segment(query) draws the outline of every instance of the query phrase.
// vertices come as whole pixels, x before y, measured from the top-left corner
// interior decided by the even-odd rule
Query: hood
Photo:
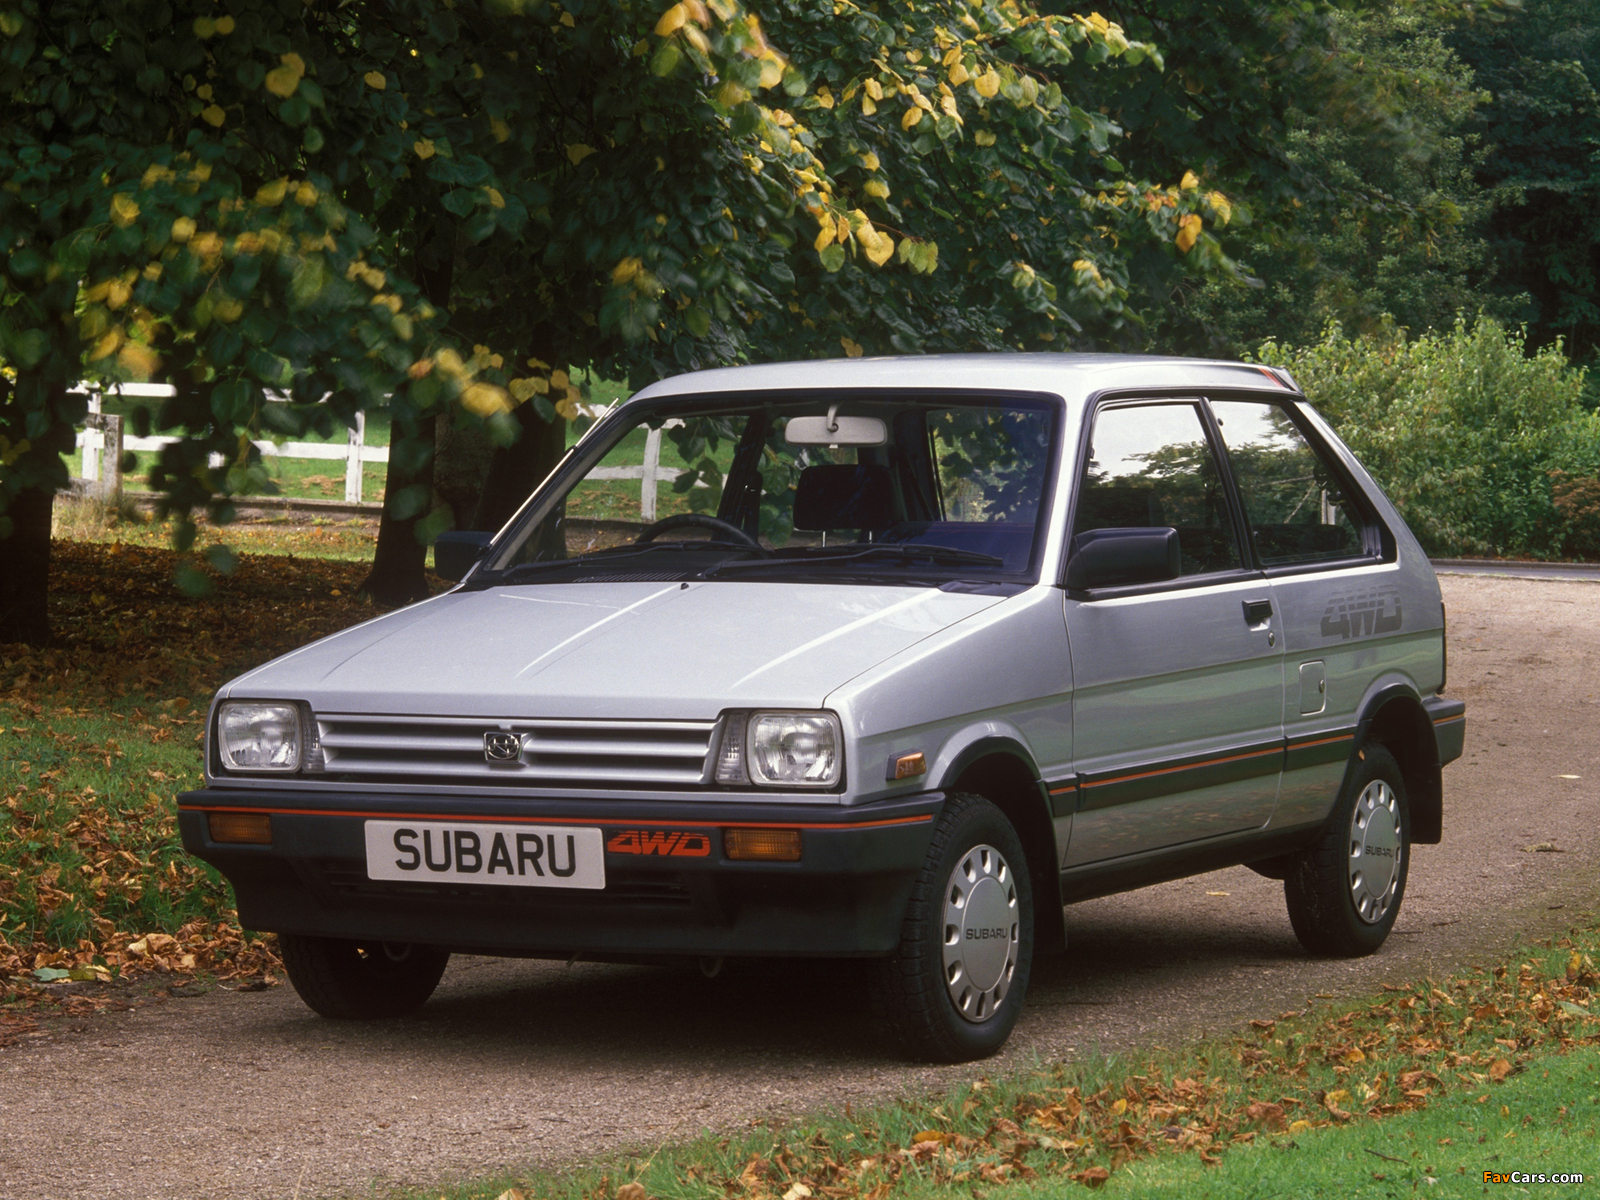
[[[708,719],[727,707],[818,707],[837,686],[921,640],[999,602],[1001,598],[920,588],[708,580],[691,584],[622,582],[513,586],[454,592],[336,634],[260,667],[226,686],[227,696],[304,700],[321,711],[529,718],[563,716],[591,718]]]

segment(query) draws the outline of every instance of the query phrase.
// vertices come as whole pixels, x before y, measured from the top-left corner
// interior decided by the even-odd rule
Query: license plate
[[[602,889],[605,885],[603,836],[598,828],[555,826],[370,820],[365,822],[367,874],[373,880],[443,882],[554,888]]]

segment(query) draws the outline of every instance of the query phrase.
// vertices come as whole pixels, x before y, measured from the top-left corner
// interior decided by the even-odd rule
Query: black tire
[[[1360,751],[1319,841],[1294,856],[1284,882],[1288,913],[1297,938],[1311,955],[1326,957],[1358,957],[1372,954],[1383,944],[1394,924],[1403,901],[1411,853],[1410,816],[1404,780],[1395,758],[1383,746],[1371,745]]]
[[[981,796],[953,793],[947,797],[937,820],[925,863],[914,883],[896,953],[874,964],[869,989],[876,1017],[900,1046],[916,1058],[949,1063],[970,1061],[993,1054],[1006,1042],[1019,1016],[1030,973],[1035,923],[1028,866],[1020,839],[1002,811]],[[970,861],[985,885],[980,901],[986,910],[1002,911],[1012,922],[989,920],[979,934],[1006,932],[1006,937],[972,939],[973,930],[946,924],[946,907],[957,887],[956,871]],[[947,945],[954,956],[980,955],[983,988],[966,987],[965,1016],[955,997],[966,961],[947,967]],[[992,969],[1003,952],[1003,965]]]
[[[299,997],[312,1009],[325,1018],[358,1020],[392,1018],[407,1015],[419,1009],[433,993],[449,960],[449,953],[421,946],[372,943],[280,933],[277,941],[286,972]]]

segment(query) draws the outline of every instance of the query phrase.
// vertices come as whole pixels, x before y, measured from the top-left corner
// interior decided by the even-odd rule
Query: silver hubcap
[[[1020,929],[1015,882],[1008,864],[998,850],[986,844],[969,849],[952,871],[945,890],[944,911],[943,960],[946,986],[954,1006],[965,1019],[977,1023],[990,1018],[1010,987],[1016,969]]]
[[[1403,867],[1403,848],[1398,800],[1390,785],[1379,780],[1368,784],[1356,802],[1350,833],[1350,884],[1356,913],[1366,923],[1375,924],[1382,920],[1393,905]]]

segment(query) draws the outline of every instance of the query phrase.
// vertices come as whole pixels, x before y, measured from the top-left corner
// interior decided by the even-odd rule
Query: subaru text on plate
[[[288,976],[310,1007],[331,1018],[409,1013],[430,996],[451,953],[641,960],[776,956],[863,959],[864,1000],[913,1055],[956,1062],[995,1052],[1017,1022],[1034,954],[1065,949],[1063,904],[1240,863],[1283,881],[1293,930],[1314,955],[1365,955],[1382,945],[1402,905],[1412,845],[1441,840],[1441,766],[1462,753],[1465,705],[1445,697],[1444,607],[1430,564],[1386,497],[1281,370],[1150,357],[1014,355],[781,364],[702,372],[654,384],[596,424],[498,535],[448,535],[435,558],[455,590],[324,639],[225,685],[208,715],[205,789],[180,796],[183,842],[232,880],[244,926],[278,933]]]

